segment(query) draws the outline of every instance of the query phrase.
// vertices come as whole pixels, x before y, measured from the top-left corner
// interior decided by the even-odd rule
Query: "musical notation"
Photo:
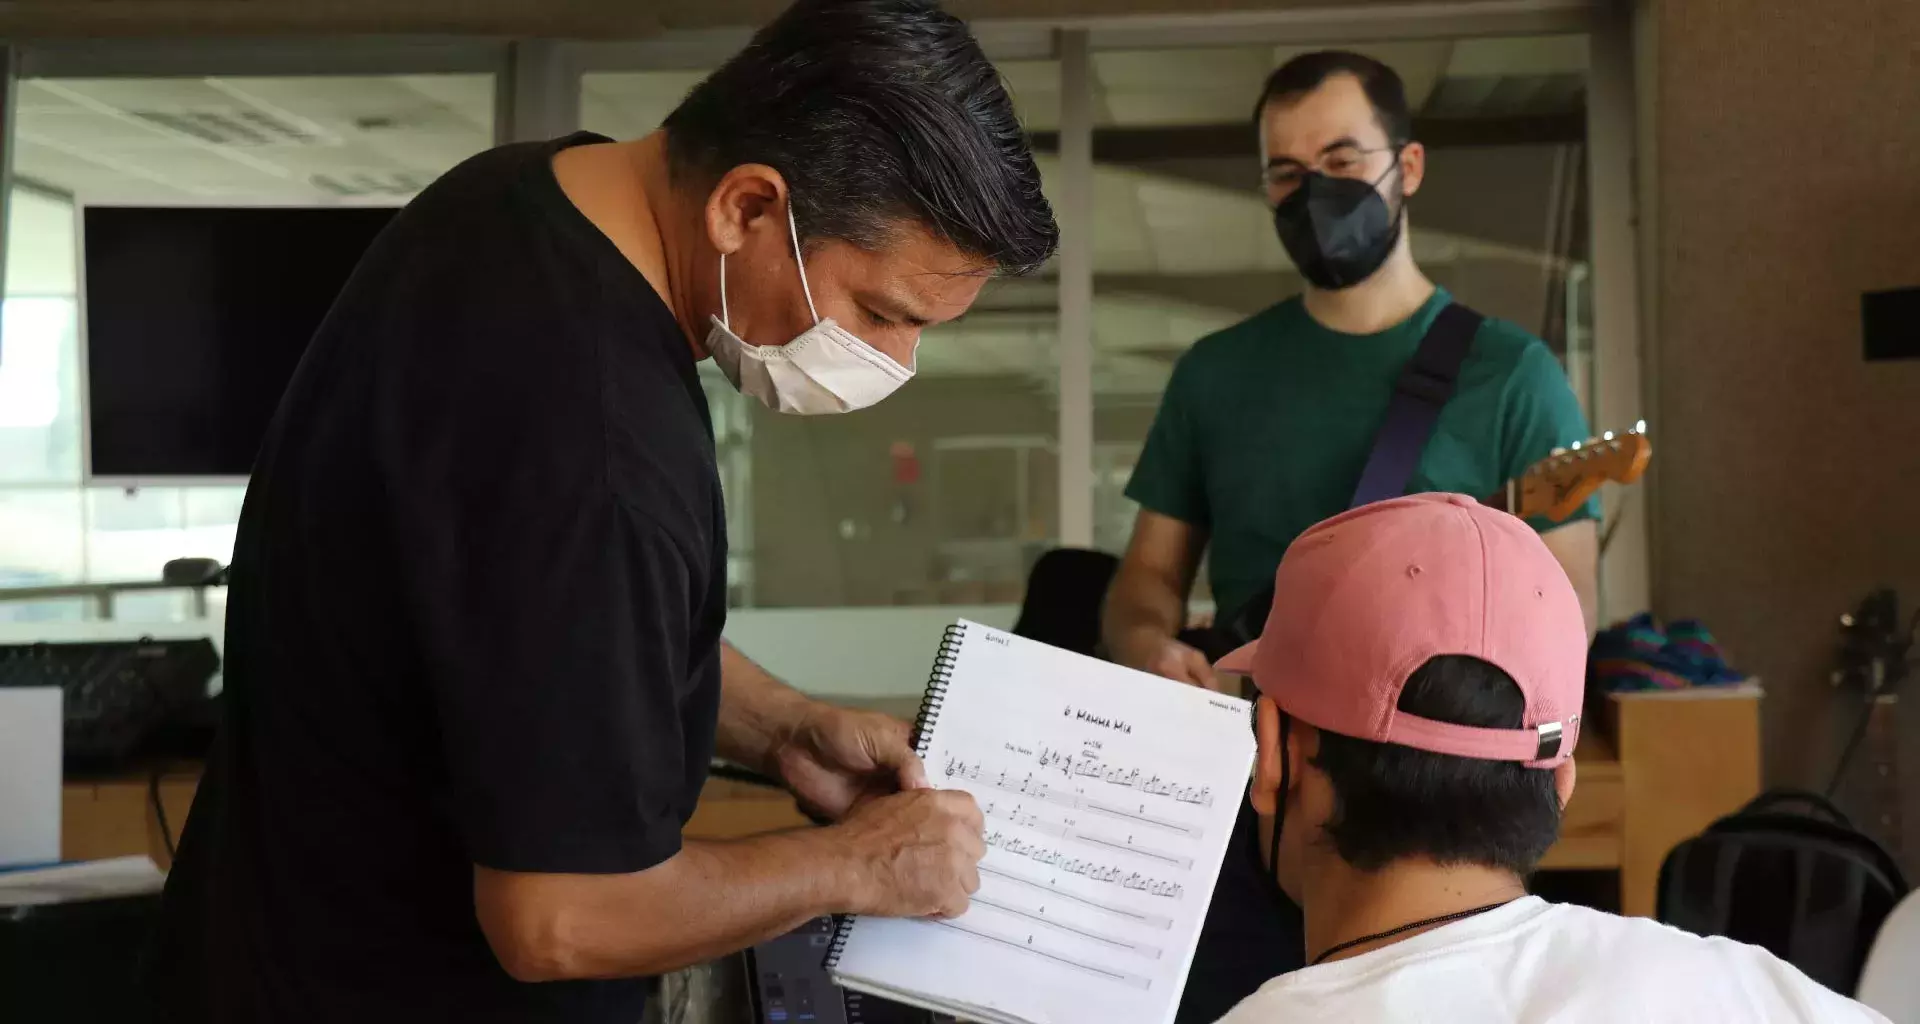
[[[995,830],[985,837],[986,845],[1020,857],[1024,857],[1067,873],[1155,896],[1177,900],[1182,897],[1184,890],[1181,884],[1130,871],[1118,866],[1065,854],[1056,849],[1029,842],[1016,836]]]
[[[958,931],[1032,955],[1041,957],[1104,979],[1146,991],[1153,986],[1152,979],[1036,947],[1030,935],[1024,940],[999,934],[960,918],[952,920],[930,920],[929,924]]]
[[[1010,804],[999,800],[990,800],[980,807],[984,816],[991,819],[1005,820],[1017,826],[1033,829],[1057,837],[1064,837],[1070,832],[1067,822],[1054,820],[1025,809],[1023,804],[1017,803]]]
[[[1189,838],[1200,838],[1203,832],[1201,828],[1148,813],[1144,804],[1140,804],[1133,810],[1083,796],[1069,788],[1057,787],[1043,780],[1036,780],[1031,772],[1023,774],[1004,771],[983,771],[979,762],[962,762],[950,757],[945,762],[944,775],[950,779],[972,781],[1008,792],[1070,808],[1083,809],[1168,831]]]
[[[1150,959],[1160,959],[1165,951],[1158,946],[1105,934],[1095,930],[1049,917],[1046,905],[1031,907],[976,894],[969,899],[970,906],[980,906],[1012,916],[1023,918],[1028,922]]]
[[[1169,797],[1180,803],[1210,806],[1212,802],[1210,787],[1188,785],[1135,769],[1106,764],[1098,757],[1085,752],[1073,753],[1060,749],[1043,747],[1037,758],[1040,768],[1058,770],[1064,777],[1097,779],[1105,784],[1138,790],[1153,795]]]
[[[1173,924],[1172,918],[1060,889],[1054,881],[1031,878],[1021,873],[982,864],[978,869],[983,878],[996,879],[1070,901],[1074,903],[1124,920],[1129,923],[1163,931],[1170,930]]]
[[[1016,826],[1054,837],[1132,853],[1187,870],[1194,865],[1191,857],[1137,842],[1131,833],[1121,839],[1092,832],[1079,827],[1079,822],[1072,815],[1061,819],[1029,810],[1024,803],[990,799],[982,805],[983,815],[990,819],[1006,821]]]
[[[1167,797],[1179,803],[1208,807],[1214,802],[1211,787],[1204,785],[1192,786],[1135,769],[1106,765],[1097,758],[1084,754],[1072,754],[1050,748],[1042,748],[1037,760],[1040,768],[1049,775],[1056,770],[1066,779],[1092,779],[1115,787],[1133,789],[1150,795]],[[943,770],[947,776],[987,782],[998,787],[1037,796],[1047,793],[1052,785],[1043,780],[1034,780],[1032,774],[986,767],[982,761],[964,761],[948,756]],[[1025,788],[1013,789],[1012,783]]]

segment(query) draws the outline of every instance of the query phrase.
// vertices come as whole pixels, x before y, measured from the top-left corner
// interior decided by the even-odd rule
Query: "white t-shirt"
[[[1525,897],[1505,906],[1366,953],[1275,978],[1237,1006],[1219,1024],[1276,1024],[1401,1022],[1439,1024],[1569,1024],[1624,1022],[1631,1024],[1782,1024],[1796,1022],[1887,1024],[1881,1015],[1824,987],[1763,949],[1720,938],[1703,938],[1653,922]]]

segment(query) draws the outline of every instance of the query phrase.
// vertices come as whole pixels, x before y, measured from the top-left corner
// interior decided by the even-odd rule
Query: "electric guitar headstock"
[[[1503,493],[1494,497],[1490,503],[1523,518],[1543,517],[1558,523],[1573,514],[1605,483],[1633,484],[1641,478],[1651,458],[1652,448],[1643,420],[1623,434],[1608,432],[1555,452],[1529,467],[1521,476],[1507,482]]]

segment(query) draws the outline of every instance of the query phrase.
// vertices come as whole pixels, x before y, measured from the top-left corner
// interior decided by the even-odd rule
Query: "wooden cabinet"
[[[1562,837],[1543,861],[1541,869],[1614,869],[1619,871],[1623,913],[1651,917],[1655,910],[1659,867],[1670,849],[1758,795],[1761,784],[1759,718],[1760,687],[1752,683],[1740,687],[1615,695],[1606,701],[1602,720],[1585,728],[1576,754],[1577,786],[1563,818]]]

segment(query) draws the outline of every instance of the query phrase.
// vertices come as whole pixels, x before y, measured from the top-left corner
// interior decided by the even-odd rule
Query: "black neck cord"
[[[1333,946],[1314,957],[1308,966],[1316,966],[1335,954],[1375,941],[1393,937],[1421,928],[1458,921],[1497,909],[1508,904],[1512,900],[1504,900],[1477,907],[1415,921],[1387,930],[1362,936]]]

